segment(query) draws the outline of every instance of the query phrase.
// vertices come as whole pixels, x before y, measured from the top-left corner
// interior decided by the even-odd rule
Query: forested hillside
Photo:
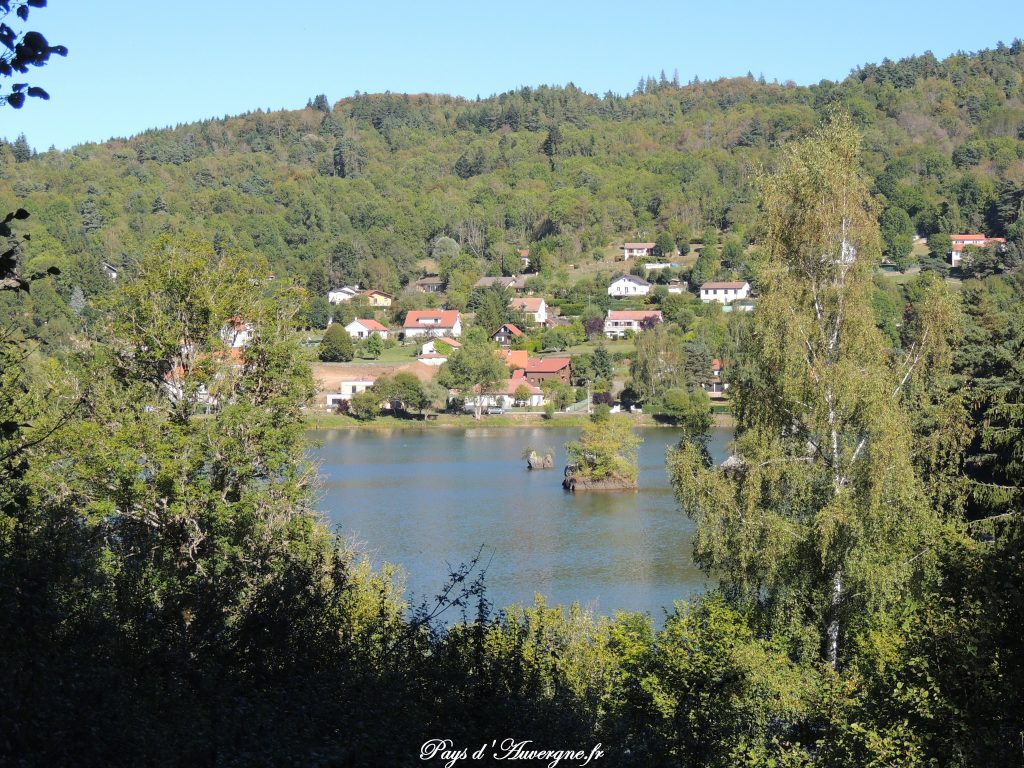
[[[1010,238],[1008,252],[995,269],[1012,268],[1020,258],[1024,193],[1024,44],[1015,43],[939,61],[931,54],[859,68],[844,80],[802,87],[747,77],[685,84],[664,77],[643,79],[634,94],[594,96],[573,86],[526,88],[477,101],[436,95],[358,94],[333,105],[319,95],[304,110],[226,117],[73,149],[35,153],[24,137],[0,144],[0,205],[31,210],[25,256],[29,269],[57,266],[63,271],[53,286],[37,291],[30,314],[56,339],[66,334],[93,297],[110,287],[98,265],[105,260],[130,277],[147,246],[161,233],[198,235],[219,250],[228,243],[264,255],[277,276],[288,275],[319,293],[328,285],[348,280],[392,292],[424,272],[421,263],[441,234],[458,240],[465,257],[440,265],[443,272],[469,277],[520,271],[515,248],[530,247],[533,266],[551,275],[625,237],[651,239],[666,232],[682,243],[710,228],[733,231],[745,243],[757,238],[759,213],[753,181],[760,169],[773,167],[783,143],[807,135],[835,107],[849,112],[864,138],[863,164],[878,197],[887,255],[901,265],[906,262],[912,236],[972,230]]]

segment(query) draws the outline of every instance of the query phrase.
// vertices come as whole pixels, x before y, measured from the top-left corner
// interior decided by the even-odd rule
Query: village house
[[[721,395],[729,388],[729,384],[724,379],[722,374],[723,368],[721,360],[716,358],[712,362],[711,371],[713,379],[710,385],[705,385],[704,389],[713,395]]]
[[[391,306],[393,302],[393,298],[391,295],[381,291],[370,289],[364,295],[366,296],[369,306],[374,307],[386,308]]]
[[[439,367],[449,360],[447,355],[440,353],[420,353],[416,358],[418,362],[425,365]]]
[[[529,383],[538,386],[547,380],[556,380],[566,385],[571,383],[571,357],[553,357],[529,358],[525,370],[525,377]]]
[[[515,311],[523,314],[529,320],[535,323],[540,324],[544,323],[548,316],[547,307],[546,303],[543,298],[524,297],[511,299],[510,304],[511,308]]]
[[[700,287],[700,300],[706,303],[714,301],[726,305],[737,300],[746,299],[750,296],[751,286],[747,281],[727,281],[725,282],[707,282]]]
[[[364,339],[376,332],[383,339],[387,339],[389,331],[386,326],[373,319],[363,319],[357,318],[344,327],[346,331],[352,339]]]
[[[952,249],[949,254],[950,264],[953,267],[957,267],[962,263],[963,257],[963,250],[968,246],[983,248],[994,245],[998,248],[1004,247],[1006,242],[1005,238],[994,237],[992,238],[987,237],[983,234],[954,234],[950,236],[952,245]]]
[[[671,278],[667,284],[667,292],[670,294],[681,294],[687,289],[687,284],[679,278]]]
[[[530,260],[529,256],[530,252],[529,249],[518,249],[518,252],[521,266],[524,270],[528,268],[530,264]]]
[[[521,369],[514,372],[511,378],[498,384],[494,391],[486,394],[467,397],[464,403],[464,411],[469,412],[474,412],[478,404],[483,408],[497,407],[505,409],[524,406],[533,407],[543,406],[545,402],[542,389],[538,386],[530,383]],[[516,394],[520,387],[524,388],[528,394],[526,398],[522,400],[516,399]]]
[[[489,338],[502,347],[509,347],[518,339],[524,336],[523,331],[519,329],[516,325],[509,323],[505,323]]]
[[[521,294],[530,292],[527,286],[528,277],[524,275],[514,278],[514,281],[510,284],[509,288],[515,293]]]
[[[526,350],[499,349],[495,352],[509,368],[515,370],[525,370],[528,364],[529,354]]]
[[[604,325],[604,334],[611,339],[626,337],[627,330],[637,334],[646,326],[663,322],[662,312],[657,310],[608,310]]]
[[[117,280],[119,275],[118,269],[106,261],[101,261],[100,264],[102,270],[107,277],[112,280]]]
[[[442,348],[440,349],[436,339],[431,338],[422,345],[420,350],[420,354],[443,354]],[[453,338],[443,338],[440,342],[453,350],[461,348],[462,344],[457,340]]]
[[[382,375],[393,375],[400,372],[409,372],[425,384],[433,380],[437,373],[437,368],[416,362],[412,362],[402,365],[383,365],[375,363],[371,365],[360,365],[348,363],[314,363],[311,369],[319,391],[318,400],[320,406],[334,411],[341,401],[351,400],[354,395],[362,392],[372,386],[377,378]]]
[[[608,295],[615,298],[619,298],[637,296],[646,296],[652,290],[652,284],[645,279],[632,275],[624,275],[615,278],[607,288]]]
[[[622,246],[623,252],[623,260],[627,261],[634,258],[648,258],[656,255],[656,244],[652,242],[646,242],[644,243],[626,243]]]
[[[222,326],[220,334],[221,338],[227,345],[233,349],[240,349],[246,346],[252,338],[253,332],[253,327],[251,323],[245,321],[241,318],[236,316],[231,318]]]
[[[437,367],[447,362],[450,352],[455,350],[461,348],[461,343],[455,339],[451,338],[445,338],[441,339],[432,339],[423,344],[417,357],[417,360],[425,365]]]
[[[351,400],[354,395],[361,393],[374,385],[375,378],[365,377],[360,378],[346,379],[339,382],[337,392],[329,392],[325,393],[325,404],[327,408],[333,410],[337,408],[341,402]]]
[[[348,285],[328,291],[328,302],[335,305],[351,300],[360,293],[359,285]]]
[[[510,277],[500,276],[497,277],[491,276],[481,277],[473,286],[474,289],[484,289],[493,287],[497,287],[503,289],[510,289],[516,278],[514,276]]]
[[[407,313],[403,327],[404,338],[408,339],[420,336],[431,336],[435,337],[450,336],[454,338],[460,336],[462,328],[461,316],[458,310],[411,310]]]
[[[436,293],[443,292],[444,288],[444,281],[437,275],[429,275],[415,281],[413,284],[415,288],[421,292],[428,293]]]

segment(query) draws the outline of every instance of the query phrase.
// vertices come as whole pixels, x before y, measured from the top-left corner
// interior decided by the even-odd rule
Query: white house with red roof
[[[608,310],[604,325],[604,333],[609,339],[624,338],[628,330],[635,334],[641,331],[644,327],[663,322],[663,312],[656,310]]]
[[[403,326],[404,337],[408,339],[421,336],[435,337],[450,336],[454,338],[460,336],[462,328],[461,315],[458,310],[411,310],[407,313]]]
[[[749,298],[751,290],[750,284],[745,281],[720,281],[704,283],[700,288],[700,300],[706,303],[717,302],[725,305],[735,301]]]
[[[375,332],[383,339],[387,339],[389,331],[386,326],[373,319],[365,319],[357,318],[344,327],[346,331],[352,339],[363,339],[367,338]]]
[[[968,246],[983,248],[993,245],[999,248],[1004,246],[1006,242],[1005,238],[994,237],[990,238],[982,234],[950,234],[952,248],[949,255],[950,259],[950,266],[957,267],[962,263],[963,257],[963,250]]]
[[[534,297],[518,297],[510,300],[510,307],[515,311],[521,313],[529,320],[535,323],[540,324],[544,323],[548,317],[547,306],[544,298]]]
[[[648,258],[655,255],[656,245],[654,242],[645,242],[641,243],[633,242],[627,242],[622,246],[623,252],[623,259],[627,261],[634,258]]]

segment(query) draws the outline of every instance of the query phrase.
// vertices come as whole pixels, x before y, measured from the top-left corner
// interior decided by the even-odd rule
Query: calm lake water
[[[663,608],[703,590],[706,581],[691,561],[693,523],[678,510],[668,484],[664,452],[680,438],[676,429],[641,428],[639,492],[567,493],[560,486],[565,459],[564,442],[578,438],[577,429],[482,428],[389,431],[323,430],[310,435],[321,444],[311,450],[324,480],[321,509],[378,564],[395,562],[406,571],[407,594],[414,604],[437,593],[451,566],[469,561],[483,544],[489,597],[496,607],[533,602],[535,593],[543,594],[549,604],[578,602],[606,615],[618,610],[647,611],[660,620]],[[555,449],[555,470],[528,471],[520,454],[526,446]],[[722,461],[732,431],[717,430],[710,448],[716,461]]]

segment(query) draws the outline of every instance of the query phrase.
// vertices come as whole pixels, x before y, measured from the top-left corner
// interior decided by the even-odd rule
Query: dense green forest
[[[931,54],[859,68],[843,81],[804,86],[763,82],[751,77],[683,84],[662,77],[642,80],[634,94],[594,96],[571,86],[527,88],[476,101],[433,95],[358,94],[333,105],[320,95],[304,110],[225,117],[73,149],[35,153],[24,136],[0,144],[0,205],[32,211],[26,257],[30,268],[59,266],[64,274],[35,298],[37,320],[58,338],[68,333],[93,297],[109,287],[100,270],[101,260],[132,276],[141,255],[159,234],[186,234],[265,255],[275,275],[291,277],[320,295],[327,285],[354,282],[392,292],[423,274],[421,263],[442,235],[456,239],[462,254],[433,264],[463,297],[478,275],[520,272],[516,249],[526,246],[551,291],[566,283],[561,267],[588,259],[609,243],[668,235],[680,243],[699,239],[708,228],[729,232],[743,244],[757,239],[759,220],[755,183],[758,172],[772,168],[784,143],[809,134],[832,109],[850,112],[864,139],[863,163],[879,206],[887,254],[896,263],[907,262],[912,236],[967,231],[1011,238],[1007,254],[984,268],[989,272],[1011,268],[1020,261],[1024,194],[1024,44],[1015,43],[939,61]]]
[[[419,765],[423,742],[447,737],[459,750],[514,736],[542,749],[605,749],[598,766],[974,766],[1024,763],[1024,617],[1021,509],[1024,474],[1024,280],[1018,268],[1024,171],[1024,51],[1015,45],[939,62],[929,56],[862,68],[842,83],[801,88],[744,78],[708,84],[647,79],[633,96],[595,98],[571,88],[526,90],[476,103],[440,97],[362,96],[289,114],[254,114],[35,157],[24,140],[3,146],[3,203],[32,212],[2,225],[31,236],[1,276],[0,398],[0,762],[16,765]],[[520,246],[529,246],[545,279],[618,237],[670,233],[679,242],[719,230],[757,247],[745,269],[760,287],[758,309],[729,320],[736,454],[723,469],[709,465],[704,421],[695,418],[666,460],[679,505],[699,526],[693,557],[717,586],[696,602],[671,606],[663,625],[644,615],[595,616],[573,608],[492,606],[476,560],[439,575],[436,602],[407,606],[398,572],[377,572],[315,513],[317,474],[306,458],[302,410],[314,392],[307,356],[297,339],[311,286],[352,278],[394,290],[411,277],[441,235],[460,246],[441,266],[455,276],[502,269]],[[875,272],[906,216],[920,234],[976,228],[1011,240],[998,262],[952,287],[936,269],[879,289]],[[242,315],[255,329],[241,364],[234,364],[222,332],[225,319]],[[167,372],[183,382],[181,395],[168,397]],[[106,279],[101,260],[121,268],[124,279]],[[216,397],[216,408],[199,408],[200,389]]]

